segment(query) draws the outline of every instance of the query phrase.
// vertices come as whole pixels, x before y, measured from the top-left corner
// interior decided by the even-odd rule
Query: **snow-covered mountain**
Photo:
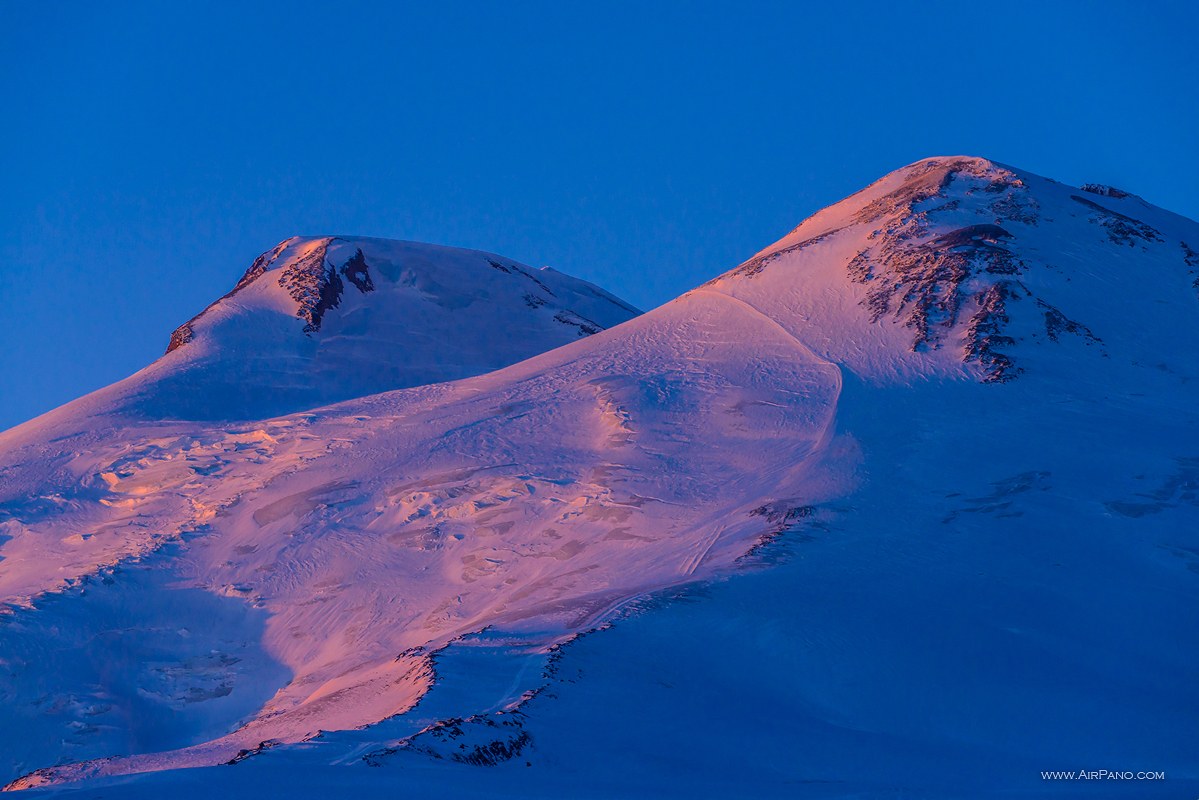
[[[0,594],[11,609],[0,625],[0,726],[12,789],[83,780],[149,796],[184,787],[253,793],[268,785],[321,795],[347,785],[380,797],[404,789],[504,796],[975,796],[1053,791],[1041,769],[1164,770],[1170,781],[1123,788],[1142,798],[1199,782],[1195,750],[1199,500],[1194,487],[1199,446],[1199,225],[1108,186],[1071,187],[975,157],[917,161],[815,216],[734,270],[643,316],[591,286],[477,254],[400,279],[399,267],[426,246],[292,239],[259,260],[233,292],[175,333],[169,355],[137,376],[0,437]],[[293,341],[323,343],[300,370],[271,363],[242,374],[268,397],[297,373],[305,378],[282,414],[206,412],[201,392],[182,402],[171,360],[186,359],[211,387],[226,380],[232,358],[262,341],[271,362]],[[388,365],[400,333],[378,347],[366,277],[392,280],[395,306],[470,296],[487,324],[458,340],[453,302],[431,315],[437,335]],[[540,355],[496,347],[488,329],[547,326],[574,339]],[[511,302],[541,280],[544,304]],[[374,362],[387,385],[356,383]],[[557,344],[528,332],[511,342]]]
[[[66,421],[116,415],[153,419],[231,420],[263,418],[381,392],[484,374],[625,321],[640,311],[598,287],[549,268],[534,269],[494,254],[425,244],[358,237],[292,237],[259,256],[230,291],[172,333],[164,356],[133,376],[52,412]]]
[[[1092,370],[1111,357],[1116,369],[1153,359],[1194,353],[1179,335],[1194,319],[1190,304],[1199,298],[1199,260],[1188,241],[1196,238],[1195,223],[1164,211],[1118,189],[1093,184],[1079,189],[976,158],[941,158],[922,161],[891,174],[862,191],[810,217],[787,236],[707,286],[757,306],[820,354],[873,383],[902,383],[917,379],[968,377],[986,382],[1007,382],[1028,371],[1057,374],[1063,360]],[[1157,311],[1122,330],[1134,286],[1137,297]],[[1112,327],[1120,334],[1103,339],[1103,331]]]

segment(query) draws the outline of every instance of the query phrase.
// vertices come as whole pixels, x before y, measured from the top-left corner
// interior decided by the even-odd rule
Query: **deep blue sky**
[[[291,234],[353,233],[484,248],[539,266],[547,264],[597,282],[642,307],[651,307],[736,264],[812,213],[904,163],[935,154],[980,154],[1066,182],[1111,182],[1188,216],[1199,217],[1199,13],[1194,2],[837,3],[325,3],[22,3],[0,1],[0,142],[0,430],[137,370],[161,353],[172,329],[230,287],[256,254]]]

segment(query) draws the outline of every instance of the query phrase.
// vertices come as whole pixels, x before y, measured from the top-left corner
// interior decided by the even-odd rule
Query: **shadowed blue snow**
[[[175,578],[159,558],[132,565],[101,579],[89,580],[64,595],[48,595],[38,600],[38,611],[0,617],[0,730],[18,733],[3,740],[5,760],[0,766],[0,781],[7,781],[60,758],[79,759],[119,755],[132,750],[183,747],[228,733],[292,678],[289,671],[271,658],[260,644],[266,615],[243,601],[172,583]]]

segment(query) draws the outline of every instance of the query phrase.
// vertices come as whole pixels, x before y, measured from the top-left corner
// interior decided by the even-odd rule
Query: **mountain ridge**
[[[733,576],[764,627],[794,630],[803,647],[762,634],[812,685],[763,685],[788,701],[791,715],[845,738],[850,765],[880,740],[852,735],[873,730],[936,763],[959,741],[987,741],[986,753],[1026,752],[1028,732],[1004,726],[1010,712],[1034,718],[1076,665],[1075,636],[1101,636],[1078,599],[1101,581],[1113,603],[1157,612],[1169,597],[1195,597],[1195,560],[1178,522],[1197,507],[1188,483],[1196,438],[1198,314],[1185,242],[1199,227],[1133,198],[1066,186],[980,158],[916,161],[818,213],[741,265],[662,306],[595,332],[557,318],[560,284],[606,306],[629,309],[547,272],[471,255],[470,271],[507,290],[513,309],[573,335],[568,342],[499,368],[244,420],[111,416],[113,428],[61,437],[53,426],[0,440],[0,598],[8,604],[0,644],[13,654],[0,729],[33,731],[8,772],[12,788],[235,762],[252,772],[282,763],[437,764],[386,774],[418,784],[445,763],[492,764],[554,752],[588,733],[554,729],[551,693],[562,646],[682,587],[721,586]],[[268,309],[290,342],[334,341],[389,281],[452,316],[471,304],[423,271],[400,242],[389,258],[367,240],[288,239],[253,263],[231,294],[194,319],[191,337],[161,359],[167,365],[213,346],[242,303]],[[932,695],[934,679],[964,698],[983,668],[955,669],[964,653],[1008,652],[1049,669],[1027,697],[1006,684],[987,727],[937,706],[926,742],[896,721],[855,704],[856,691],[877,687],[875,707]],[[1094,689],[1120,688],[1138,727],[1159,719],[1162,753],[1179,730],[1154,694],[1139,693],[1128,677],[1150,667],[1185,700],[1184,658],[1146,642],[1130,665],[1088,645],[1098,666],[1082,677]],[[58,640],[91,640],[104,658],[101,609],[121,609],[123,652],[155,652],[133,684],[156,687],[148,700],[56,652]],[[920,622],[945,617],[961,649],[906,650],[895,676],[872,672],[870,615],[846,599],[870,595],[875,615],[905,608],[889,625],[924,642]],[[655,628],[638,647],[684,655],[735,699],[747,690],[719,664],[762,647],[721,604],[695,611],[736,644],[704,655]],[[121,720],[133,707],[172,742],[166,752],[125,744]],[[599,718],[620,699],[572,694],[575,714]],[[45,679],[26,668],[39,652],[60,666]],[[853,689],[836,684],[838,670],[871,677]],[[780,578],[746,579],[748,562]],[[734,721],[738,712],[720,698],[705,697]],[[1128,565],[1118,575],[1092,550]],[[55,697],[51,715],[28,698]],[[820,628],[826,606],[848,605]],[[148,610],[173,608],[171,627]],[[1052,598],[1023,607],[1022,592]],[[540,284],[542,304],[523,301]],[[660,696],[636,682],[636,697]]]
[[[290,237],[259,256],[230,290],[175,330],[163,355],[132,376],[74,401],[70,412],[57,409],[11,430],[18,431],[62,417],[224,420],[259,419],[392,389],[453,380],[490,371],[627,320],[641,312],[593,284],[554,270],[534,270],[502,256],[480,251],[374,237]]]
[[[923,159],[891,173],[857,193],[810,216],[787,235],[728,272],[704,284],[745,296],[771,294],[748,287],[764,279],[777,297],[790,291],[779,271],[804,268],[804,251],[814,249],[829,269],[840,263],[840,270],[822,282],[823,287],[845,278],[865,291],[856,302],[869,312],[849,333],[854,336],[877,325],[911,331],[906,350],[916,353],[943,350],[958,355],[957,359],[935,356],[924,360],[943,375],[965,367],[986,382],[1006,382],[1024,371],[1008,351],[1037,339],[1056,343],[1069,334],[1098,352],[1104,350],[1096,324],[1081,318],[1057,298],[1083,294],[1064,267],[1046,260],[1042,255],[1069,252],[1068,242],[1098,239],[1141,252],[1111,251],[1113,265],[1153,257],[1159,279],[1166,279],[1185,263],[1186,239],[1199,234],[1195,223],[1152,206],[1130,193],[1094,194],[975,156]],[[808,330],[814,338],[846,334],[844,323],[833,322]],[[809,316],[808,308],[775,312],[789,319]],[[1141,287],[1166,297],[1171,289],[1150,283]],[[1041,202],[1062,210],[1052,218],[1041,212]],[[1165,233],[1132,215],[1152,216]],[[833,361],[846,361],[833,351]],[[888,349],[903,347],[897,340]],[[1118,276],[1102,275],[1105,282]]]

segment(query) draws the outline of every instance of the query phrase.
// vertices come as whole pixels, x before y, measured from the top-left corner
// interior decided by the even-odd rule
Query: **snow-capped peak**
[[[670,589],[730,572],[780,535],[804,548],[803,569],[750,594],[751,623],[660,631],[644,648],[681,636],[709,644],[681,659],[687,667],[731,660],[723,642],[751,629],[758,653],[789,653],[772,679],[805,695],[788,710],[814,737],[851,730],[901,760],[925,747],[947,764],[987,733],[988,754],[1007,753],[1043,722],[1047,697],[1067,716],[1084,703],[1056,695],[1079,680],[1080,646],[1095,659],[1081,679],[1112,697],[1138,691],[1138,674],[1165,672],[1173,691],[1146,690],[1120,701],[1154,710],[1138,721],[1173,721],[1158,740],[1180,750],[1193,721],[1176,710],[1193,671],[1194,646],[1153,627],[1162,610],[1195,606],[1193,520],[1195,467],[1198,226],[1126,194],[1079,190],[980,158],[922,160],[811,217],[785,238],[711,283],[594,337],[586,335],[636,312],[586,283],[479,252],[347,237],[289,239],[257,260],[232,291],[187,324],[172,350],[140,374],[0,437],[0,604],[0,664],[11,687],[0,706],[0,729],[34,733],[7,739],[9,788],[190,766],[269,761],[268,749],[331,763],[385,764],[401,753],[483,765],[518,754],[529,742],[515,714],[548,684],[547,652]],[[1001,670],[1056,658],[1033,691],[999,696],[987,731],[953,698],[989,696]],[[914,735],[909,722],[927,709],[875,714],[916,685],[941,705]],[[902,632],[903,651],[845,648],[845,630],[877,642],[882,618]],[[1107,645],[1107,621],[1131,629],[1139,661]],[[873,695],[830,675],[880,665]],[[739,668],[722,685],[724,713],[741,704],[747,682]],[[771,623],[811,620],[822,635],[773,636]],[[1014,753],[1021,768],[1061,754],[1059,743]],[[670,690],[687,711],[679,728],[705,724],[691,693]],[[1096,586],[1117,591],[1102,624],[1091,619]],[[1008,597],[1051,589],[1069,600],[1008,605]],[[1015,698],[1024,730],[1010,728],[1009,698]],[[793,726],[783,714],[768,736]]]
[[[390,283],[435,290],[435,301],[458,307],[493,298],[493,276],[484,267],[521,278],[511,288],[517,288],[526,307],[549,307],[570,312],[558,321],[575,327],[579,336],[588,334],[640,312],[602,289],[550,269],[536,270],[496,255],[433,245],[354,237],[290,237],[258,257],[229,293],[173,333],[167,353],[193,340],[204,317],[218,305],[247,291],[252,286],[269,285],[268,293],[290,297],[305,334],[319,333],[326,313],[339,308],[349,288],[364,295]],[[594,314],[602,323],[563,307],[566,303],[582,306],[578,311]],[[451,299],[443,287],[453,285],[461,297]],[[535,277],[541,272],[549,276],[548,283]]]
[[[1155,207],[1127,192],[1093,184],[1077,189],[982,158],[957,156],[924,159],[891,173],[865,189],[811,216],[785,237],[708,285],[754,304],[804,339],[816,342],[824,355],[871,379],[906,381],[917,375],[957,374],[988,382],[1010,381],[1046,355],[1046,348],[1028,349],[1037,343],[1059,349],[1068,360],[1110,357],[1124,345],[1105,341],[1106,323],[1120,314],[1124,298],[1111,286],[1134,279],[1145,303],[1166,304],[1179,314],[1188,313],[1195,296],[1180,290],[1192,268],[1186,261],[1187,240],[1199,238],[1195,224]],[[1123,361],[1134,361],[1147,355],[1127,351]]]
[[[641,312],[601,288],[554,270],[537,270],[496,254],[427,244],[360,237],[291,237],[257,257],[232,289],[172,333],[165,355],[132,377],[70,405],[73,417],[124,414],[153,419],[257,419],[384,391],[465,378],[494,370],[626,321]]]

